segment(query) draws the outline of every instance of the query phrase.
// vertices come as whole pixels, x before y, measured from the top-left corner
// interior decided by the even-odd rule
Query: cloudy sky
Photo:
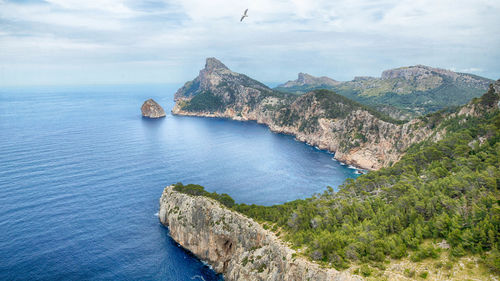
[[[377,76],[386,69],[402,66],[421,64],[472,73],[494,79],[500,79],[500,0],[492,0],[242,0],[176,1],[164,0],[0,0],[0,86],[19,85],[165,83],[183,82],[196,76],[206,57],[217,57],[232,69],[265,82],[278,82],[295,79],[298,72],[306,72],[315,75],[325,75],[338,80],[350,80],[355,76],[366,75]],[[242,11],[249,7],[249,16],[240,24],[239,19]]]

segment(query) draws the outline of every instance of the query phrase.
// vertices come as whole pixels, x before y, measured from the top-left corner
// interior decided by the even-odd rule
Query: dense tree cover
[[[212,93],[208,92],[204,92],[195,96],[181,108],[184,110],[197,112],[195,111],[210,112],[215,112],[222,109],[224,105],[222,98],[217,96]]]
[[[224,205],[228,207],[233,207],[235,203],[234,199],[232,199],[229,195],[224,193],[220,194],[219,194],[215,192],[211,193],[205,190],[203,186],[194,184],[183,185],[183,184],[179,182],[175,184],[174,185],[174,190],[183,193],[196,196],[203,196],[211,198],[216,200],[220,202]]]
[[[397,259],[408,256],[415,262],[440,255],[440,250],[432,243],[422,243],[428,240],[438,242],[445,240],[450,247],[450,256],[455,257],[478,253],[484,262],[493,272],[500,273],[500,195],[498,191],[500,184],[500,110],[491,108],[474,117],[466,117],[453,114],[444,117],[440,115],[428,117],[441,119],[435,130],[446,131],[446,136],[439,142],[426,141],[411,147],[403,158],[391,167],[368,173],[354,180],[350,179],[336,192],[330,187],[323,193],[310,198],[273,206],[264,206],[240,204],[229,204],[233,209],[259,221],[273,224],[275,229],[281,228],[285,238],[314,260],[331,264],[337,268],[347,268],[351,262],[381,262],[389,258]],[[475,102],[477,105],[495,107],[499,97],[488,94]],[[219,200],[216,195],[208,195]],[[476,108],[477,113],[482,108]]]
[[[339,268],[346,267],[353,261],[384,261],[387,257],[400,258],[412,253],[411,260],[416,261],[437,255],[438,250],[431,246],[421,247],[424,239],[446,240],[451,248],[451,254],[457,257],[472,253],[482,254],[486,263],[495,271],[500,272],[499,237],[500,219],[499,193],[500,177],[499,161],[500,153],[500,115],[498,111],[483,118],[471,118],[463,123],[459,117],[448,122],[448,128],[459,127],[438,143],[426,142],[415,146],[394,166],[359,177],[356,181],[348,180],[336,193],[330,187],[324,194],[305,200],[299,200],[281,205],[267,207],[241,204],[235,205],[235,209],[258,220],[274,223],[286,230],[286,238],[299,247],[306,246],[306,252],[313,259],[330,263]]]

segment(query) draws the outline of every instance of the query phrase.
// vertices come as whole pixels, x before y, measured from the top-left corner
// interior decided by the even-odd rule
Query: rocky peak
[[[242,74],[232,71],[224,64],[215,58],[211,57],[206,59],[205,67],[200,71],[198,76],[193,80],[186,83],[176,93],[174,97],[176,101],[180,99],[190,99],[202,93],[209,93],[220,98],[222,98],[223,102],[232,102],[239,97],[248,95],[250,93],[255,97],[262,91],[270,92],[271,90],[265,85]]]
[[[486,90],[491,80],[470,74],[457,72],[450,70],[440,68],[436,68],[423,65],[416,65],[414,66],[410,66],[387,70],[383,71],[381,77],[383,79],[401,78],[407,80],[427,80],[435,78],[447,78],[457,82],[465,83],[471,86],[478,86]]]
[[[279,87],[290,87],[307,85],[310,86],[331,86],[338,85],[340,82],[325,76],[320,77],[316,77],[309,74],[300,72],[299,74],[298,72],[298,79],[291,81],[289,81],[283,84],[278,86]]]
[[[230,69],[221,62],[215,58],[213,57],[211,57],[206,59],[205,70],[210,71],[218,70],[221,69],[228,70]]]
[[[298,72],[298,79],[296,81],[300,83],[305,83],[303,84],[313,81],[315,77],[306,73],[304,73],[300,72],[299,74]]]
[[[402,78],[406,80],[414,79],[414,77],[425,76],[430,76],[434,73],[439,73],[448,76],[453,77],[455,73],[449,70],[434,68],[428,66],[422,65],[416,65],[414,66],[410,66],[387,70],[383,71],[381,77],[383,79]]]

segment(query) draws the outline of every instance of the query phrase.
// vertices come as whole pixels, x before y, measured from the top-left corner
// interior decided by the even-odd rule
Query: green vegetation
[[[183,185],[183,184],[179,182],[174,185],[174,190],[183,193],[195,196],[203,196],[208,197],[214,199],[218,201],[224,205],[230,208],[234,206],[235,205],[235,201],[228,194],[222,193],[224,194],[219,194],[215,192],[211,193],[205,190],[203,186],[194,184]]]
[[[449,115],[442,112],[427,116],[430,124],[438,129],[446,129],[446,136],[439,142],[426,141],[412,146],[401,160],[391,167],[368,173],[354,180],[350,179],[336,192],[330,187],[322,194],[303,200],[297,200],[280,205],[268,206],[237,204],[225,194],[207,193],[201,186],[176,184],[186,193],[207,196],[220,201],[225,205],[254,219],[281,231],[285,239],[291,242],[294,248],[302,248],[304,254],[317,261],[340,269],[349,267],[353,263],[362,265],[358,270],[363,276],[371,276],[372,270],[367,264],[380,268],[389,259],[407,258],[414,262],[430,259],[438,259],[442,254],[442,250],[436,246],[439,241],[446,240],[450,247],[446,252],[452,260],[462,256],[471,255],[480,256],[483,263],[495,274],[500,274],[500,195],[498,191],[500,184],[500,111],[496,109],[488,111],[484,108],[491,105],[495,107],[499,96],[490,92],[475,101],[478,117]],[[413,270],[407,272],[406,276],[415,277],[417,273]],[[321,91],[317,94],[328,97],[331,93]],[[428,273],[422,271],[418,276],[425,279]]]
[[[195,111],[210,112],[215,112],[223,108],[224,104],[221,98],[209,92],[205,92],[199,94],[195,96],[181,108],[184,110],[197,112]]]
[[[356,181],[348,180],[336,193],[330,188],[321,196],[270,207],[239,204],[234,209],[258,220],[276,223],[287,232],[286,238],[298,247],[306,247],[306,253],[313,259],[333,264],[336,268],[345,268],[352,262],[381,262],[389,257],[397,259],[410,255],[412,261],[439,257],[439,250],[431,246],[421,246],[425,239],[445,239],[451,246],[451,255],[459,257],[470,253],[483,255],[485,263],[494,270],[499,271],[498,260],[500,213],[498,187],[500,180],[499,160],[500,154],[500,115],[498,111],[483,118],[472,118],[460,125],[461,129],[449,133],[442,141],[435,143],[429,142],[414,146],[402,160],[391,167],[359,177]],[[484,136],[490,136],[481,146],[473,141]]]
[[[333,119],[338,118],[344,118],[356,110],[362,110],[367,111],[375,117],[387,122],[395,124],[403,124],[408,121],[399,120],[392,118],[368,106],[363,105],[333,92],[329,90],[316,90],[309,94],[305,95],[299,98],[293,106],[285,106],[277,109],[278,113],[274,117],[276,122],[282,126],[291,126],[298,125],[298,131],[312,133],[318,128],[318,118],[329,118]],[[323,114],[317,114],[305,117],[301,110],[307,108],[316,103],[318,103],[322,110]],[[289,101],[294,98],[288,97]]]
[[[384,121],[395,124],[403,124],[407,122],[403,120],[397,120],[386,115],[368,106],[364,105],[331,91],[322,89],[324,90],[315,90],[314,92],[316,97],[321,104],[321,106],[326,112],[326,118],[343,118],[345,117],[354,110],[359,109],[367,111],[374,116]]]
[[[357,80],[348,82],[344,82],[336,86],[324,85],[317,85],[313,86],[305,85],[288,88],[279,87],[274,89],[284,92],[292,93],[297,95],[320,89],[325,89],[334,91],[339,94],[363,104],[372,106],[385,105],[390,105],[403,110],[408,110],[414,113],[421,114],[425,114],[437,111],[452,106],[459,106],[484,93],[483,89],[474,87],[454,81],[449,78],[442,76],[443,80],[440,85],[435,87],[431,83],[423,88],[414,82],[395,78],[391,79],[380,79],[374,78]]]

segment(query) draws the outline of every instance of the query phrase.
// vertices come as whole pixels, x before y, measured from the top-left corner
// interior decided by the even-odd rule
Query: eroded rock
[[[152,118],[158,118],[165,117],[166,115],[164,109],[156,102],[152,99],[147,99],[144,103],[141,108],[142,115],[143,117]]]

